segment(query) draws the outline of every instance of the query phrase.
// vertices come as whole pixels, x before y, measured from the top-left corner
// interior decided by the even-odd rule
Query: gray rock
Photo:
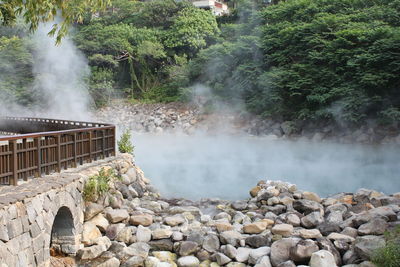
[[[319,248],[317,244],[313,241],[309,239],[307,240],[300,240],[295,246],[290,249],[290,258],[295,262],[298,264],[304,264],[308,263],[313,253],[319,251]]]
[[[314,252],[311,257],[309,265],[310,265],[310,267],[337,267],[334,256],[329,251],[325,250],[319,250],[321,251]]]
[[[382,247],[386,244],[385,240],[382,236],[378,236],[368,235],[367,236],[357,237],[355,241],[354,248],[355,251],[360,258],[364,260],[369,260],[373,254],[377,249]]]
[[[139,242],[138,243],[134,243],[132,244],[128,247],[130,250],[130,255],[133,256],[139,256],[143,258],[146,258],[148,255],[150,248],[150,247],[147,243]]]
[[[220,234],[220,240],[222,244],[230,244],[234,246],[237,246],[239,243],[243,238],[243,237],[239,232],[235,231],[225,231]]]
[[[97,267],[118,267],[120,266],[120,262],[117,258],[113,257],[109,259],[108,259],[105,261],[97,265]]]
[[[236,257],[237,253],[237,249],[233,246],[229,244],[227,245],[225,245],[221,246],[221,252],[225,255],[232,259],[234,259]]]
[[[341,256],[339,252],[335,247],[333,243],[328,239],[324,237],[320,238],[318,238],[317,241],[318,245],[321,250],[326,250],[330,252],[334,257],[337,265],[340,266],[342,262]]]
[[[240,247],[237,249],[237,253],[235,258],[237,262],[247,262],[250,254],[251,250],[250,248]]]
[[[271,262],[273,266],[276,266],[283,262],[290,260],[290,252],[291,248],[295,246],[300,240],[299,238],[283,238],[283,239],[273,242],[271,248],[271,257],[270,255]]]
[[[271,245],[272,241],[272,237],[268,235],[252,235],[248,237],[247,236],[245,240],[245,244],[251,247],[256,248],[267,246]]]
[[[326,222],[320,223],[322,224],[317,225],[318,230],[324,235],[326,236],[330,234],[330,233],[334,233],[342,231],[339,225]]]
[[[177,260],[177,263],[179,267],[195,267],[199,266],[200,262],[199,261],[196,257],[192,256],[184,256],[186,257],[182,257]]]
[[[239,200],[238,201],[234,201],[231,205],[233,209],[243,211],[241,210],[245,210],[247,207],[247,201]]]
[[[217,262],[220,266],[224,265],[232,261],[231,260],[231,259],[225,255],[221,253],[216,253],[215,255]]]
[[[251,250],[249,256],[248,263],[251,264],[256,264],[260,258],[264,257],[262,256],[266,256],[270,255],[271,249],[270,247],[259,247],[261,248],[253,249]]]
[[[302,218],[301,219],[301,223],[303,227],[308,228],[314,228],[320,224],[324,222],[324,220],[320,212],[316,211],[314,212],[312,212]]]
[[[117,223],[119,224],[113,224],[109,225],[106,231],[106,236],[112,240],[114,240],[117,236],[120,231],[125,228],[125,224],[121,223]]]
[[[125,262],[120,266],[122,267],[142,267],[144,263],[144,258],[139,256],[134,256],[132,257],[131,257]]]
[[[148,243],[153,251],[173,251],[173,242],[169,239],[163,239],[159,240],[156,240],[148,242]]]
[[[145,242],[145,243],[150,241],[151,240],[152,232],[149,228],[145,227],[144,227],[141,225],[140,224],[137,228],[136,234],[137,242]]]
[[[220,242],[218,237],[217,235],[211,234],[212,235],[207,235],[204,239],[203,244],[203,248],[209,252],[214,252],[218,250],[220,246]]]
[[[276,266],[279,267],[296,267],[296,266],[293,261],[290,260],[288,261],[283,262]]]
[[[358,228],[358,233],[361,235],[381,235],[385,232],[388,227],[388,223],[383,219],[378,217],[379,218],[375,218],[370,221],[369,222],[362,225]]]
[[[306,215],[310,213],[315,211],[319,211],[323,210],[323,206],[319,203],[311,200],[301,199],[299,200],[295,200],[293,203],[293,208],[299,212],[304,214]]]
[[[272,267],[270,260],[271,259],[267,256],[264,256],[258,260],[255,266],[256,267]]]
[[[196,252],[198,248],[198,244],[196,242],[188,241],[184,241],[182,242],[181,242],[179,250],[179,255],[183,256],[187,256]]]

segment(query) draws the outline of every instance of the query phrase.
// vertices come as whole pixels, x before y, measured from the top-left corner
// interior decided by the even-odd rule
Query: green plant
[[[124,153],[128,153],[133,154],[134,147],[132,143],[131,142],[131,134],[129,130],[127,129],[122,135],[119,141],[118,142],[118,146],[119,152]]]
[[[97,201],[97,199],[109,191],[110,185],[110,183],[119,177],[116,174],[114,169],[109,169],[101,168],[101,169],[97,175],[90,176],[88,180],[86,182],[83,189],[83,198],[87,201]]]
[[[379,267],[396,267],[400,266],[400,226],[398,225],[394,230],[385,232],[386,246],[381,248],[376,251],[371,261]]]

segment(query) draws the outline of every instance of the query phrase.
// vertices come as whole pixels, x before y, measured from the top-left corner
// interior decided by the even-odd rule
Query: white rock
[[[309,262],[310,267],[337,267],[334,256],[333,257],[332,253],[326,250],[319,250],[321,251],[314,252],[311,257],[310,264]]]
[[[136,235],[137,241],[138,242],[149,242],[151,240],[152,232],[149,228],[144,227],[141,225],[139,225],[137,229]]]
[[[179,258],[177,262],[179,267],[195,267],[199,266],[200,262],[196,257],[192,256],[187,256]]]

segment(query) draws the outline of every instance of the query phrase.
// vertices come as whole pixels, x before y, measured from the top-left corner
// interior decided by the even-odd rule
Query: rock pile
[[[111,105],[97,111],[94,115],[97,121],[101,121],[115,124],[122,129],[128,128],[136,132],[147,132],[151,133],[174,132],[178,131],[190,134],[196,131],[226,131],[229,133],[237,133],[268,137],[269,139],[288,138],[295,140],[309,140],[314,141],[331,140],[342,143],[393,143],[400,144],[400,134],[399,127],[391,129],[368,126],[363,126],[359,129],[341,128],[340,129],[333,125],[302,125],[287,121],[278,121],[262,118],[249,114],[240,113],[240,114],[227,110],[212,113],[205,111],[203,106],[179,103],[135,104],[119,101],[114,101]]]
[[[82,248],[77,252],[82,265],[103,267],[124,266],[169,267],[219,266],[238,267],[246,266],[267,267],[291,267],[295,266],[326,267],[344,266],[349,267],[370,267],[374,266],[369,260],[376,249],[385,245],[384,232],[400,223],[400,193],[389,196],[372,190],[362,189],[353,194],[341,193],[324,199],[314,193],[301,191],[294,185],[278,181],[262,181],[250,191],[251,198],[232,202],[215,199],[203,199],[199,201],[192,201],[181,199],[163,199],[150,184],[139,168],[132,163],[132,158],[125,156],[126,160],[114,165],[122,178],[106,196],[86,205],[84,229],[82,235]]]

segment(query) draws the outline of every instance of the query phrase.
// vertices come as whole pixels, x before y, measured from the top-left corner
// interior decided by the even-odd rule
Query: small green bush
[[[377,250],[372,258],[372,262],[379,267],[400,267],[400,226],[397,226],[393,231],[389,231],[385,233],[386,242],[386,246]]]
[[[128,153],[133,154],[134,147],[132,143],[131,142],[131,134],[129,130],[125,130],[125,131],[118,142],[118,148],[120,153]]]
[[[90,177],[89,178],[85,184],[83,190],[83,197],[85,201],[97,201],[97,199],[109,191],[110,185],[110,183],[119,177],[116,174],[114,169],[110,169],[106,170],[103,168],[99,171],[99,175],[94,175]]]

